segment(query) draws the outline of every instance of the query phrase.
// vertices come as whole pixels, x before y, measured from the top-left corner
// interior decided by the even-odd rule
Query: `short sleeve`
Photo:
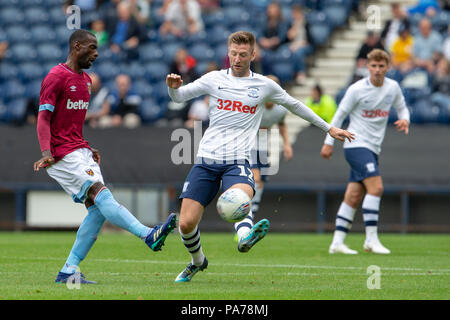
[[[62,82],[60,78],[54,74],[50,73],[44,79],[41,85],[40,97],[39,106],[39,111],[47,110],[53,112],[57,103],[57,101],[61,93],[61,84]]]

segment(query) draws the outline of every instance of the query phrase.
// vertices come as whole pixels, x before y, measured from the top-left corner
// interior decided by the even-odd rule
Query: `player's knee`
[[[187,234],[191,232],[195,229],[196,225],[193,220],[189,220],[185,219],[183,220],[180,219],[179,224],[179,228],[182,234]]]
[[[381,197],[384,191],[384,190],[383,186],[377,186],[373,187],[369,190],[368,189],[367,193],[375,196]]]
[[[95,198],[98,194],[101,191],[106,188],[101,182],[97,182],[93,184],[92,184],[87,193],[87,199],[85,203],[88,202],[94,204],[95,202]]]
[[[358,206],[362,200],[363,196],[363,193],[357,192],[350,192],[345,194],[345,201],[350,207],[354,208],[358,207]]]

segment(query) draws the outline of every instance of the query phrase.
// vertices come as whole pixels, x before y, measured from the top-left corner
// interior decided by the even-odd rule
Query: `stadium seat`
[[[328,25],[326,24],[314,24],[310,26],[310,33],[312,40],[313,44],[316,46],[320,45],[324,45],[327,41],[330,33],[330,29]]]
[[[7,118],[9,122],[21,122],[24,118],[26,112],[27,104],[27,100],[24,98],[18,98],[8,102],[6,105]]]
[[[25,21],[23,22],[27,23],[30,27],[36,24],[47,23],[48,23],[49,19],[49,15],[46,10],[40,7],[32,7],[28,8],[28,6],[24,11],[24,17]]]
[[[289,47],[289,44],[285,45],[283,45],[278,48],[275,52],[273,56],[273,57],[275,61],[284,62],[292,62],[292,58],[293,58],[292,52]]]
[[[427,99],[421,99],[414,104],[413,108],[416,114],[416,118],[419,123],[430,123],[445,122],[446,115],[440,107],[434,105]]]
[[[10,80],[17,77],[18,72],[18,68],[16,64],[2,62],[0,69],[0,82],[2,82]]]
[[[31,40],[31,33],[28,28],[23,27],[25,26],[19,25],[11,25],[5,29],[5,32],[7,39],[11,45],[16,43],[23,42],[27,42]]]
[[[62,25],[60,25],[55,28],[56,35],[56,39],[61,45],[65,45],[68,44],[69,40],[70,37],[74,30],[69,30],[65,24]]]
[[[148,62],[155,61],[159,61],[163,56],[163,52],[160,48],[160,46],[154,43],[147,43],[142,45],[138,47],[139,53],[139,60],[145,63]]]
[[[210,62],[206,61],[205,62],[201,62],[197,63],[195,67],[195,71],[196,71],[198,75],[202,75],[207,71]]]
[[[169,43],[163,44],[162,43],[161,48],[163,52],[163,60],[168,64],[170,64],[173,60],[177,51],[184,46],[182,43],[178,43],[174,42],[175,43]]]
[[[55,26],[64,26],[67,30],[66,23],[66,16],[62,9],[62,6],[58,6],[49,6],[49,22],[53,24]]]
[[[26,87],[25,96],[28,98],[39,98],[40,93],[41,85],[43,78],[41,79],[37,79],[30,82],[26,85]]]
[[[21,78],[24,82],[28,82],[32,80],[39,79],[43,80],[42,79],[44,74],[44,71],[41,65],[37,63],[33,62],[27,62],[29,63],[24,63],[19,65],[19,74]]]
[[[151,85],[145,80],[134,80],[136,81],[132,81],[132,87],[136,93],[144,99],[152,96],[153,89]]]
[[[14,7],[12,6],[17,7],[19,4],[19,0],[0,0],[0,7]]]
[[[157,103],[154,99],[150,98],[145,98],[142,102],[139,109],[139,113],[144,123],[150,123],[155,121],[164,117],[167,111],[167,107],[162,106]]]
[[[0,10],[0,25],[1,25],[5,27],[14,24],[20,24],[24,22],[24,16],[23,11],[14,7],[5,7]]]
[[[44,43],[37,46],[38,59],[42,62],[46,62],[51,61],[60,60],[64,57],[62,51],[59,46],[53,43]]]
[[[228,46],[226,42],[223,43],[219,45],[214,48],[214,61],[220,66],[222,65],[223,61],[223,59],[227,56],[228,50]]]
[[[167,65],[159,62],[151,62],[144,65],[144,66],[146,73],[146,78],[152,83],[160,81],[165,80],[169,70]]]
[[[56,38],[56,34],[53,30],[52,28],[45,24],[41,25],[37,25],[32,27],[34,28],[31,28],[31,39],[34,43],[39,44],[43,42],[51,42],[55,40]]]
[[[4,97],[6,101],[8,101],[19,98],[23,97],[25,94],[26,89],[24,85],[19,81],[16,79],[11,80],[7,81],[3,87],[4,91]]]
[[[290,62],[275,62],[271,67],[273,73],[278,77],[281,82],[287,82],[292,80],[294,76],[294,71]]]
[[[343,25],[346,21],[348,16],[348,12],[346,8],[343,0],[335,0],[331,1],[328,1],[323,10],[327,17],[327,21],[330,23],[332,27],[338,27]]]
[[[189,47],[188,50],[189,54],[194,57],[197,61],[201,62],[202,61],[210,61],[214,59],[214,52],[211,48],[207,43],[198,43]]]
[[[207,30],[207,34],[208,42],[213,46],[219,45],[225,43],[226,43],[228,38],[231,33],[225,26],[219,25],[218,26],[214,26],[214,27]]]
[[[32,45],[24,43],[19,43],[17,44],[12,46],[10,50],[12,59],[17,62],[34,61],[37,57],[37,53],[35,49]]]
[[[98,74],[103,81],[114,80],[114,79],[120,72],[119,66],[116,64],[112,62],[103,62],[105,63],[96,64],[94,69],[93,67],[94,72],[98,73]]]
[[[244,4],[244,0],[222,0],[221,3],[223,7],[235,6],[239,6]]]
[[[26,8],[40,6],[40,7],[45,3],[43,2],[47,2],[47,0],[46,1],[42,0],[20,0],[20,3],[23,8]]]
[[[446,33],[448,25],[450,25],[450,12],[448,11],[441,11],[434,16],[431,21],[432,23],[433,29],[441,33]]]
[[[231,6],[223,9],[224,17],[224,22],[227,27],[231,27],[237,24],[244,23],[248,22],[250,18],[250,14],[241,6]]]
[[[165,79],[158,82],[155,82],[152,86],[153,89],[152,98],[158,101],[159,104],[163,104],[168,102],[169,100],[170,102],[170,97],[168,94],[168,88]]]
[[[127,66],[125,70],[122,65],[121,68],[121,72],[126,74],[133,78],[134,79],[140,79],[145,77],[145,72],[146,74],[145,68],[143,68],[142,63],[138,61],[134,61],[126,65]]]
[[[204,24],[205,24],[205,29],[207,30],[214,27],[214,26],[223,25],[225,24],[225,16],[223,10],[217,10],[213,12],[202,16]]]
[[[187,46],[191,46],[197,43],[200,43],[208,41],[209,43],[209,40],[206,31],[201,31],[194,34],[186,36],[184,40],[184,42],[186,45]]]

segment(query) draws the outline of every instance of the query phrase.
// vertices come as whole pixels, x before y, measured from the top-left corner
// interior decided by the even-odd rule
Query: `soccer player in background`
[[[65,283],[72,280],[72,276],[81,283],[96,283],[87,279],[78,271],[80,262],[84,259],[94,243],[105,219],[139,237],[154,251],[159,251],[167,236],[176,227],[176,214],[171,214],[164,224],[150,228],[142,224],[124,207],[118,203],[104,183],[100,168],[100,155],[98,151],[90,147],[87,141],[83,138],[83,126],[90,99],[92,82],[90,78],[83,70],[89,68],[98,56],[97,47],[97,41],[95,35],[85,30],[75,30],[69,38],[69,54],[66,62],[53,67],[42,82],[37,127],[37,133],[42,154],[42,158],[34,163],[34,171],[45,168],[50,177],[56,180],[67,193],[78,203],[84,203],[88,211],[87,215],[78,230],[75,242],[67,259],[56,279],[55,283]]]
[[[268,148],[270,144],[259,137],[260,130],[256,139],[257,145],[259,140],[263,144],[255,146],[251,153],[250,165],[253,175],[255,183],[255,192],[251,204],[251,212],[245,219],[239,222],[235,223],[236,236],[238,239],[239,229],[247,227],[251,228],[254,216],[258,211],[264,189],[264,184],[267,182],[268,176],[264,170],[268,170],[270,166],[269,159],[269,152]],[[282,106],[269,101],[264,104],[263,110],[264,109],[260,125],[260,129],[266,130],[271,129],[274,125],[278,125],[280,135],[283,141],[283,156],[288,162],[293,156],[293,152],[291,144],[289,141],[288,130],[285,120],[288,110]],[[274,81],[279,85],[281,84],[278,78],[273,75],[269,75],[266,77]],[[239,251],[245,251],[250,249],[249,244],[237,247]],[[263,219],[261,223],[269,225],[268,219]],[[255,243],[261,239],[258,238],[254,238],[251,240]]]
[[[381,196],[383,192],[383,185],[378,166],[378,156],[381,150],[381,145],[384,138],[391,105],[397,110],[398,120],[394,123],[399,131],[404,131],[407,135],[409,130],[410,116],[400,87],[397,82],[384,76],[389,69],[390,61],[388,54],[380,49],[374,49],[367,56],[367,67],[370,75],[351,85],[347,90],[331,122],[332,126],[340,127],[349,114],[350,118],[348,130],[355,133],[355,140],[350,144],[345,142],[343,146],[346,159],[351,169],[349,181],[343,200],[337,212],[336,227],[329,253],[358,254],[356,250],[351,249],[343,243],[351,227],[356,210],[362,200],[363,219],[365,223],[366,238],[363,246],[364,250],[379,254],[389,254],[390,250],[384,247],[379,240],[377,229]],[[333,153],[333,139],[328,134],[321,150],[321,156],[329,160]]]
[[[347,131],[332,127],[301,102],[293,98],[272,80],[250,70],[250,63],[255,57],[255,38],[252,33],[240,31],[230,35],[228,41],[228,53],[230,69],[209,72],[193,82],[183,86],[181,76],[176,74],[168,74],[166,78],[169,94],[172,100],[179,103],[207,94],[209,98],[209,112],[210,124],[200,142],[196,160],[187,177],[180,197],[182,201],[180,213],[179,228],[183,243],[191,255],[192,259],[188,266],[176,277],[175,282],[189,282],[197,272],[205,269],[209,263],[202,250],[198,226],[205,207],[214,199],[222,182],[222,189],[239,188],[253,198],[255,186],[249,163],[250,150],[254,146],[264,109],[263,104],[268,101],[285,106],[290,111],[316,125],[336,139],[353,139],[353,135]],[[246,246],[251,249],[253,238],[263,238],[269,227],[263,227],[261,222],[238,229],[239,247]]]

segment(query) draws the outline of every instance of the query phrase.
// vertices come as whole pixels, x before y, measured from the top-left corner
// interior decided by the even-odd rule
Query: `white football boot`
[[[332,243],[329,248],[329,253],[332,254],[338,253],[345,254],[354,255],[359,253],[355,250],[350,249],[348,246],[343,243],[340,243],[336,244]]]
[[[365,252],[372,252],[378,254],[390,254],[390,250],[383,246],[377,237],[376,239],[369,240],[371,241],[366,240],[363,247]]]

